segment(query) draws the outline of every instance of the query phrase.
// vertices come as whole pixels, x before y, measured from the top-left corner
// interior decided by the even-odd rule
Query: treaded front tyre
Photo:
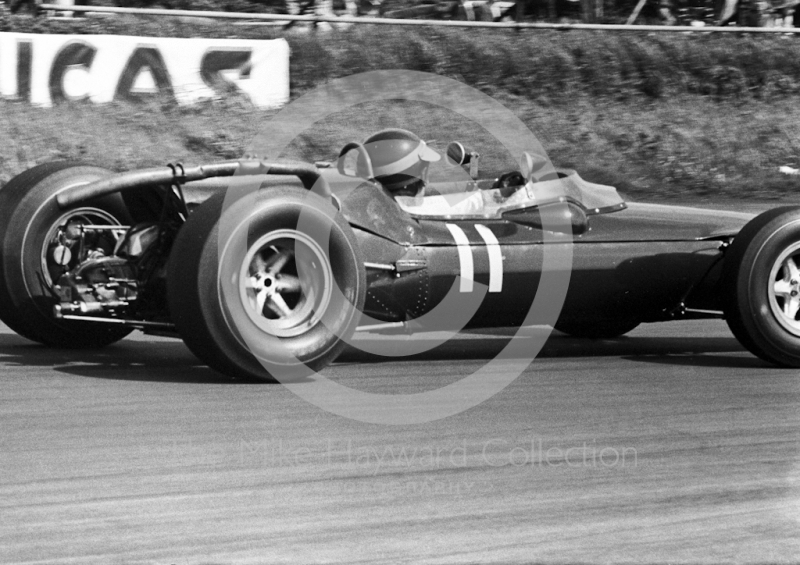
[[[95,181],[112,174],[105,169],[74,162],[53,162],[36,166],[15,177],[0,190],[0,319],[19,335],[49,346],[72,348],[88,348],[101,347],[117,341],[130,333],[130,329],[83,322],[57,320],[53,314],[53,307],[57,302],[52,292],[53,280],[48,268],[49,258],[48,238],[62,225],[72,219],[112,225],[129,223],[130,218],[119,195],[112,195],[81,203],[66,209],[59,208],[55,196],[64,189]]]
[[[800,258],[800,207],[782,207],[765,212],[749,222],[734,239],[725,254],[721,287],[725,317],[733,334],[749,351],[768,362],[785,367],[800,367]]]
[[[214,369],[237,378],[277,381],[297,380],[327,366],[338,356],[355,330],[366,296],[366,275],[359,249],[351,228],[332,206],[319,196],[299,188],[281,187],[252,194],[225,208],[224,194],[213,196],[194,212],[179,233],[170,256],[168,276],[168,298],[171,314],[179,333],[191,351]]]

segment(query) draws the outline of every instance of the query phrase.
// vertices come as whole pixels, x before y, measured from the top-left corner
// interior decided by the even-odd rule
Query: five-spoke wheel
[[[168,276],[168,298],[171,314],[180,335],[195,354],[213,368],[236,377],[283,381],[305,377],[331,363],[342,350],[358,324],[366,293],[366,275],[354,232],[330,202],[302,188],[281,187],[228,204],[222,195],[212,197],[195,211],[181,230],[171,252]]]
[[[246,311],[255,324],[271,335],[282,337],[291,337],[301,333],[318,322],[331,300],[333,273],[321,246],[309,236],[296,230],[277,230],[263,236],[251,246],[243,262],[240,277],[240,297],[247,306]]]
[[[753,353],[769,362],[783,366],[800,367],[800,321],[797,316],[800,311],[800,207],[783,207],[768,211],[756,217],[741,230],[725,254],[721,285],[724,312],[729,326],[739,341]]]
[[[800,310],[800,270],[797,263],[800,259],[800,242],[792,245],[783,251],[773,265],[770,278],[774,282],[769,289],[770,306],[778,322],[789,332],[800,337],[800,322],[797,318]]]

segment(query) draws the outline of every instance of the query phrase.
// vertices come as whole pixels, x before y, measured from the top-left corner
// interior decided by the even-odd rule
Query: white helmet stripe
[[[438,160],[438,158],[431,158],[429,154],[432,153],[438,157],[438,155],[432,149],[428,148],[424,141],[420,141],[417,147],[410,153],[406,156],[396,161],[379,166],[373,165],[373,170],[375,177],[391,175],[401,173],[416,164],[421,160],[429,162]],[[379,141],[368,144],[372,146],[385,142]]]

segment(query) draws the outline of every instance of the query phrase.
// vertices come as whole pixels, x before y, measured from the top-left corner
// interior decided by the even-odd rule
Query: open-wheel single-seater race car
[[[724,317],[738,340],[755,355],[780,366],[800,367],[800,208],[780,207],[756,216],[732,212],[624,202],[614,188],[584,181],[575,171],[544,169],[529,155],[527,169],[496,179],[478,180],[474,154],[453,143],[448,150],[456,170],[472,156],[472,179],[430,185],[429,198],[405,203],[371,180],[369,157],[358,144],[350,144],[334,163],[265,162],[254,159],[189,167],[176,166],[119,173],[75,162],[50,162],[25,171],[0,188],[0,319],[21,336],[52,347],[91,348],[112,344],[134,330],[180,337],[201,360],[220,371],[241,378],[280,379],[273,367],[295,364],[317,371],[334,361],[356,329],[385,332],[515,326],[532,320],[526,317],[539,288],[545,256],[570,247],[571,273],[555,328],[578,338],[615,338],[643,323],[692,318]],[[447,213],[441,199],[478,199],[483,206],[465,212]],[[449,315],[438,315],[447,302]]]

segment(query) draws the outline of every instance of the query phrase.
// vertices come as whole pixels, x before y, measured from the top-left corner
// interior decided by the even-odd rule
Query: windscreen
[[[537,202],[546,202],[565,196],[580,203],[592,213],[605,213],[615,211],[624,208],[624,202],[614,187],[589,182],[581,178],[575,170],[562,169],[537,182],[530,183],[525,187],[534,197]]]

